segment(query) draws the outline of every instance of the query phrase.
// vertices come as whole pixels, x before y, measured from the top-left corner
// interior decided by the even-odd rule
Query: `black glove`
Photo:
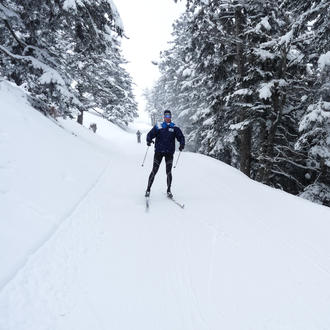
[[[150,145],[155,142],[151,141],[147,141],[147,146],[152,146]]]
[[[184,149],[184,145],[180,145],[179,147],[179,151],[182,151]]]

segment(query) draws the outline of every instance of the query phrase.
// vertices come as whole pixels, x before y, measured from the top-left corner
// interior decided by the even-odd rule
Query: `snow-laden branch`
[[[69,91],[66,84],[64,80],[58,72],[54,69],[42,62],[31,56],[23,56],[14,54],[0,44],[0,50],[7,55],[12,58],[18,60],[30,62],[33,67],[37,69],[42,69],[43,73],[39,78],[39,82],[42,84],[47,84],[54,83],[56,88],[61,94],[69,99],[71,99],[74,104],[81,106],[81,102]]]
[[[271,171],[272,173],[281,175],[286,177],[293,181],[299,186],[301,187],[299,188],[304,188],[304,187],[297,179],[290,175],[284,172],[277,166],[277,169],[278,167],[279,171],[277,171],[273,169]]]
[[[291,159],[286,158],[278,157],[275,159],[282,162],[286,162],[291,164],[295,166],[303,169],[310,170],[318,171],[320,169],[318,168],[314,168],[302,165],[290,160]]]
[[[260,84],[259,94],[259,98],[262,99],[267,99],[271,97],[272,95],[272,88],[276,85],[283,87],[287,86],[289,84],[283,79],[278,79],[280,80],[274,79],[269,82]]]
[[[0,18],[5,20],[6,19],[10,17],[14,17],[18,18],[19,16],[12,10],[7,8],[0,3]]]
[[[14,54],[7,49],[1,45],[0,46],[0,50],[12,58],[18,60],[27,61],[31,63],[33,67],[37,69],[41,69],[44,73],[43,74],[39,79],[40,82],[44,84],[46,83],[50,83],[52,82],[61,85],[65,85],[65,83],[63,79],[58,72],[50,67],[44,63],[31,56],[23,56],[15,54]]]

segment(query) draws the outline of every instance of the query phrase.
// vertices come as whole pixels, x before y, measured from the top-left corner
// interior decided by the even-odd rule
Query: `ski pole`
[[[142,166],[143,168],[147,155],[148,151],[150,146],[148,146],[143,160]]]
[[[174,167],[175,169],[177,165],[181,154],[181,151],[180,151],[175,165]]]

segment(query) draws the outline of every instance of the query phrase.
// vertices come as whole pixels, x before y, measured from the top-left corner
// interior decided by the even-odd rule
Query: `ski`
[[[168,199],[172,200],[176,205],[177,205],[181,208],[183,209],[184,208],[184,204],[182,204],[177,201],[173,198],[173,195],[172,197],[168,196],[167,195]]]
[[[149,197],[145,197],[146,205],[146,211],[150,210],[149,209]]]
[[[171,200],[178,206],[183,209],[185,205],[181,203],[176,200],[175,200],[173,196],[167,196],[167,198]],[[145,196],[146,207],[146,211],[150,210],[149,209],[150,203],[149,199],[150,201],[150,197],[148,195],[146,198]]]
[[[145,193],[145,194],[144,198],[145,196],[146,207],[146,211],[150,210],[149,209],[149,203],[150,195],[150,191],[147,190]]]

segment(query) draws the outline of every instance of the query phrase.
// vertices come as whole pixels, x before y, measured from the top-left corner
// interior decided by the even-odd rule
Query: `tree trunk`
[[[244,10],[242,6],[237,6],[235,12],[235,32],[237,41],[236,46],[237,57],[236,55],[237,63],[238,77],[241,85],[243,85],[243,79],[245,72],[245,61],[243,47],[243,41],[242,37],[244,16],[243,11]],[[247,125],[240,133],[240,170],[245,174],[250,177],[251,163],[251,126]],[[244,122],[247,118],[247,116],[244,109],[240,109],[240,122]]]
[[[237,42],[236,43],[236,48],[237,56],[236,56],[238,72],[239,79],[241,82],[244,76],[244,62],[243,45],[243,41],[241,37],[243,30],[243,12],[242,14],[243,9],[241,6],[237,6],[235,12],[235,34]]]
[[[263,120],[260,124],[260,132],[259,134],[260,138],[260,142],[259,157],[257,157],[258,166],[259,166],[258,172],[256,176],[256,180],[262,182],[263,176],[264,178],[265,167],[265,163],[266,145],[267,135],[266,122],[264,121]]]
[[[250,177],[251,173],[251,128],[249,125],[247,128],[241,131],[240,138],[241,138],[240,145],[240,171],[244,173],[246,175]]]
[[[83,112],[85,111],[81,110],[80,109],[80,113],[77,118],[77,122],[82,125],[83,125]]]
[[[281,103],[280,102],[280,95],[278,89],[278,88],[275,84],[275,90],[272,96],[273,106],[275,114],[277,115],[275,120],[271,128],[270,128],[267,140],[267,145],[265,155],[266,159],[265,164],[265,168],[262,179],[262,182],[268,184],[269,182],[269,177],[271,170],[273,162],[274,152],[274,146],[275,138],[278,126],[282,119],[282,117],[283,99]]]

